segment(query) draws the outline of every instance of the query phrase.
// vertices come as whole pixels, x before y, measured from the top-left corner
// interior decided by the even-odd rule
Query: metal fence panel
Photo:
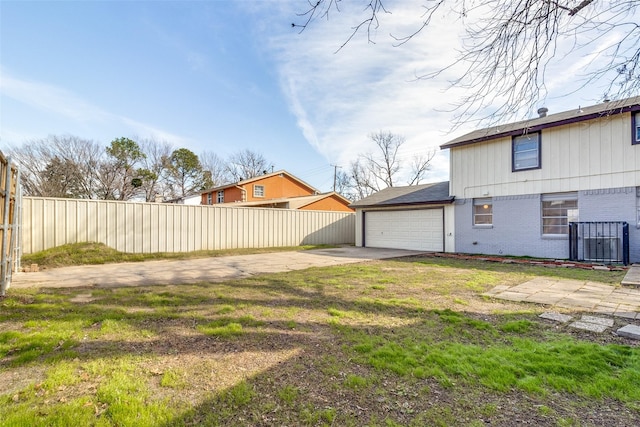
[[[234,207],[230,206],[204,206],[89,200],[24,197],[22,205],[23,214],[22,243],[23,253],[27,254],[70,243],[93,241],[103,243],[119,251],[132,253],[181,252],[204,250],[288,246],[307,244],[353,244],[355,240],[355,215],[351,213]]]

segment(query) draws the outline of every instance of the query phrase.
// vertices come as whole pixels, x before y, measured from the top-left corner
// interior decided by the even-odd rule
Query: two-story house
[[[454,239],[456,252],[511,255],[566,259],[577,250],[578,259],[620,258],[624,239],[628,240],[630,262],[640,262],[640,96],[627,99],[548,115],[545,108],[539,111],[540,117],[524,121],[474,131],[443,144],[441,148],[450,150],[450,195],[454,197]],[[623,222],[628,223],[628,238],[624,236]],[[577,247],[570,246],[570,234]]]
[[[265,174],[233,183],[205,190],[201,194],[201,204],[206,205],[227,204],[231,203],[235,206],[261,207],[307,210],[316,210],[354,212],[349,206],[350,201],[335,192],[321,193],[317,189],[291,174],[282,170]]]

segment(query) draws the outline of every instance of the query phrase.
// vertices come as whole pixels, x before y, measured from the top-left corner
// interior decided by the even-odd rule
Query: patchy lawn
[[[498,284],[516,284],[540,274],[586,279],[608,283],[619,282],[624,272],[582,271],[431,258],[410,258],[274,274],[222,283],[111,289],[64,289],[10,290],[8,297],[0,301],[0,425],[15,426],[95,425],[100,426],[274,425],[419,426],[541,425],[562,426],[592,425],[627,426],[640,424],[640,348],[635,342],[613,335],[578,332],[536,317],[545,307],[492,300],[480,294]]]
[[[42,269],[79,265],[87,265],[129,262],[139,262],[155,260],[177,260],[237,255],[309,250],[334,247],[330,245],[307,245],[284,247],[275,247],[240,249],[206,250],[187,252],[130,253],[121,252],[101,243],[93,242],[83,242],[63,245],[35,253],[23,255],[20,262],[24,267],[35,263]]]

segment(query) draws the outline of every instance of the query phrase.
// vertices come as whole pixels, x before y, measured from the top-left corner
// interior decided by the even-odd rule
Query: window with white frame
[[[207,196],[207,205],[212,205],[213,203],[213,193],[208,193]]]
[[[219,190],[217,193],[217,203],[224,203],[224,190]]]
[[[576,192],[564,193],[548,194],[542,195],[542,204],[541,208],[542,220],[542,234],[547,235],[568,235],[569,229],[569,222],[574,222],[579,220],[578,209],[578,196]]]
[[[512,170],[517,171],[541,168],[540,153],[540,132],[512,137]]]
[[[473,225],[481,227],[484,226],[492,226],[492,198],[479,198],[473,200]]]
[[[640,144],[640,112],[634,112],[636,113],[632,113],[632,144]]]
[[[253,196],[256,197],[264,197],[265,195],[265,189],[263,185],[254,185],[253,188]]]

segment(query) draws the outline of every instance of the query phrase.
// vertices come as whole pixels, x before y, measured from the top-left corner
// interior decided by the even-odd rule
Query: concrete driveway
[[[392,249],[362,248],[349,246],[344,247],[304,251],[297,251],[183,260],[151,261],[145,262],[65,267],[38,272],[14,273],[11,288],[46,287],[54,288],[92,286],[101,287],[143,286],[158,284],[172,284],[206,282],[217,282],[260,274],[300,270],[312,267],[319,267],[355,263],[372,260],[395,258],[419,254],[423,252]]]

